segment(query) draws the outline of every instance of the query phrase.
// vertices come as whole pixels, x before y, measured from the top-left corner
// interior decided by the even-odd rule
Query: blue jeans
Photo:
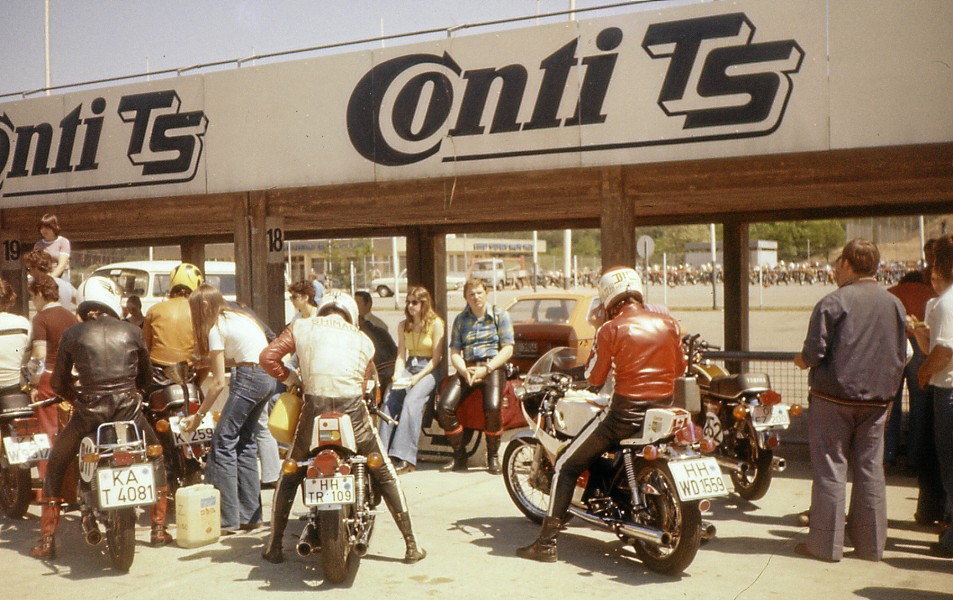
[[[286,387],[279,381],[274,393],[267,401],[259,419],[260,430],[256,438],[261,469],[261,483],[272,483],[276,482],[280,473],[281,460],[280,460],[278,444],[272,435],[268,426],[270,416],[280,394],[286,391]]]
[[[382,443],[389,456],[396,460],[401,460],[416,465],[419,439],[421,430],[425,404],[432,398],[435,387],[435,376],[430,372],[411,388],[399,390],[390,389],[383,403],[383,412],[399,421],[397,428],[382,420],[379,426],[379,432]],[[421,371],[430,361],[425,358],[411,357],[407,362],[403,376],[408,377]]]
[[[228,398],[223,409],[213,437],[205,473],[206,482],[215,486],[221,493],[221,529],[234,530],[243,524],[261,523],[262,519],[256,436],[260,427],[259,418],[269,396],[273,394],[277,382],[258,366],[238,366],[232,374]]]
[[[884,460],[890,462],[896,459],[900,447],[902,416],[902,397],[904,381],[907,387],[909,403],[907,444],[906,451],[906,465],[912,469],[917,469],[930,423],[926,412],[927,392],[919,387],[917,376],[919,369],[926,357],[913,341],[914,356],[904,369],[902,381],[891,410],[885,434],[885,443]]]
[[[934,428],[936,449],[940,472],[947,499],[947,509],[950,509],[950,500],[953,496],[953,388],[933,387],[934,413]],[[940,539],[941,544],[949,548],[953,548],[953,526],[945,530]]]

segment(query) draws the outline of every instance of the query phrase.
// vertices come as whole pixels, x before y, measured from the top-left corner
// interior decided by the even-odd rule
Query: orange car
[[[598,293],[575,294],[576,293],[548,293],[519,296],[506,308],[514,326],[515,344],[512,362],[520,368],[521,373],[527,372],[537,359],[553,347],[564,346],[577,349],[579,365],[584,364],[593,345],[595,329],[589,321],[589,315],[599,304]]]

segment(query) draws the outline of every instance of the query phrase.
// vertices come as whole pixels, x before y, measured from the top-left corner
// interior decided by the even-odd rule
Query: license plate
[[[98,487],[100,509],[108,509],[129,506],[147,505],[156,503],[156,493],[153,466],[148,462],[127,467],[109,468],[100,468],[96,471]]]
[[[174,442],[176,446],[190,445],[200,443],[211,442],[214,431],[214,422],[211,414],[206,414],[199,425],[194,431],[187,433],[183,433],[181,429],[181,417],[176,416],[169,418],[170,428],[173,435]]]
[[[790,422],[788,410],[787,406],[777,405],[770,406],[755,406],[751,407],[752,422],[756,430],[760,431],[763,430],[776,427],[784,429],[788,428]]]
[[[688,501],[712,497],[725,496],[729,493],[720,469],[715,459],[710,457],[668,462],[669,467],[674,479],[679,497],[683,501]]]
[[[303,489],[303,503],[310,507],[319,507],[354,503],[354,475],[320,478],[305,478]]]
[[[516,341],[515,348],[515,353],[520,354],[534,354],[538,352],[538,343],[534,341]]]
[[[50,453],[51,447],[48,436],[44,433],[24,436],[13,436],[3,438],[3,446],[8,463],[12,465],[29,463],[47,459]]]

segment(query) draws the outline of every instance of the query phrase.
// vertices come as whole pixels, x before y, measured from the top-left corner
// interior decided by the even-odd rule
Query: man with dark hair
[[[369,293],[365,291],[357,291],[354,296],[359,314],[359,327],[372,341],[375,347],[374,362],[378,372],[382,393],[387,389],[392,380],[394,372],[394,366],[397,354],[397,347],[393,339],[390,335],[386,324],[375,315],[371,313],[373,301]]]
[[[887,528],[886,489],[883,467],[884,428],[890,404],[900,383],[904,365],[912,352],[906,339],[904,309],[899,300],[880,286],[875,279],[880,257],[877,247],[869,241],[856,239],[847,243],[834,265],[834,274],[838,289],[821,299],[814,308],[803,348],[793,361],[800,369],[810,368],[809,445],[813,480],[808,543],[797,544],[795,551],[799,554],[830,562],[839,561],[843,555],[846,484],[848,469],[854,475],[846,526],[859,558],[876,561],[881,560],[885,545]]]

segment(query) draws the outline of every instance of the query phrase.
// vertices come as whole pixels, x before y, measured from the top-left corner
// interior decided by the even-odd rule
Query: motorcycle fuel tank
[[[589,421],[604,410],[608,399],[603,396],[584,390],[569,390],[564,397],[557,402],[554,414],[555,428],[561,433],[573,437],[577,436]]]

